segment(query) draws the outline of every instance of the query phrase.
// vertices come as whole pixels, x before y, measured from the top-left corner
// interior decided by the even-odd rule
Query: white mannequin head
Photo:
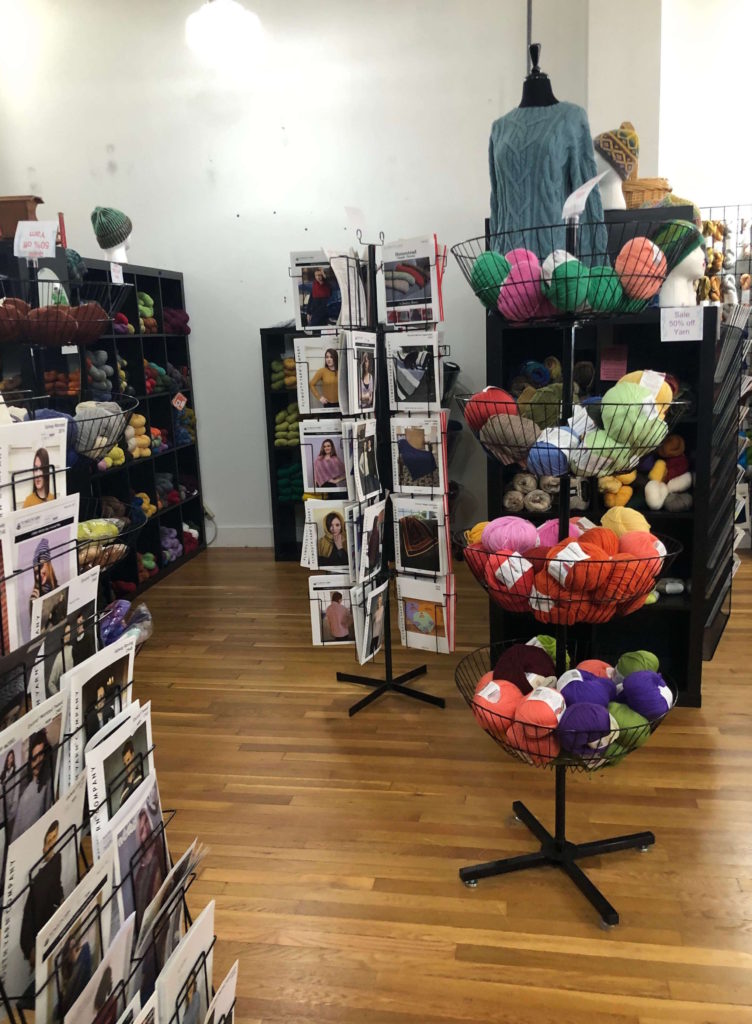
[[[704,250],[701,246],[697,246],[682,260],[674,268],[668,275],[660,291],[659,298],[659,305],[669,307],[697,305],[696,289],[697,281],[704,275],[706,264],[706,259]]]
[[[626,204],[622,188],[622,179],[609,162],[603,158],[599,152],[595,151],[596,168],[598,173],[606,172],[604,177],[600,180],[599,185],[603,209],[605,210],[626,209]]]
[[[110,262],[123,263],[128,263],[128,251],[130,248],[130,235],[124,242],[114,248],[105,250],[105,259]]]

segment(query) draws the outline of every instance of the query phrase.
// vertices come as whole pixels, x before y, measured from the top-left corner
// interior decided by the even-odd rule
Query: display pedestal
[[[654,834],[648,831],[577,844],[566,840],[566,766],[556,766],[555,834],[551,834],[521,801],[515,801],[512,806],[515,815],[542,844],[539,851],[461,868],[459,874],[461,881],[469,887],[475,887],[478,880],[539,866],[552,865],[559,867],[577,887],[599,914],[605,927],[619,924],[619,914],[576,863],[578,859],[633,849],[646,850],[656,842]]]

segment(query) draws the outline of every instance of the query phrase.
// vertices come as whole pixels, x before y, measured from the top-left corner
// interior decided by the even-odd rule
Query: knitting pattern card
[[[348,401],[347,412],[352,415],[370,415],[374,413],[377,382],[377,357],[376,336],[373,332],[351,331],[348,336],[347,345],[348,380]]]
[[[440,577],[435,580],[418,579],[407,575],[399,575],[396,581],[399,625],[402,644],[407,647],[446,654],[454,651],[454,620],[455,604],[454,575]]]
[[[342,303],[339,283],[330,263],[323,250],[310,250],[290,253],[290,272],[293,288],[293,300],[296,326],[299,331],[308,328],[321,330],[334,329],[339,321]]]
[[[160,1021],[205,1021],[211,996],[212,986],[215,902],[211,901],[199,915],[165,965],[157,981],[158,1016]]]
[[[223,1021],[227,1024],[231,1021],[230,1015],[235,1003],[239,961],[235,962],[218,988],[210,1006],[204,1024],[219,1024]]]
[[[439,412],[441,405],[441,367],[438,330],[391,334],[386,337],[387,371],[390,409],[394,412],[421,412],[425,414]]]
[[[353,435],[352,456],[354,469],[355,495],[359,501],[364,502],[381,494],[381,486],[377,458],[377,425],[374,419],[359,422],[354,425]]]
[[[98,1021],[116,1020],[121,999],[122,986],[128,977],[134,936],[135,916],[132,914],[125,920],[84,990],[64,1018],[64,1024],[79,1024],[83,1021]]]
[[[66,495],[66,452],[67,422],[64,418],[54,419],[43,419],[0,425],[0,516],[18,509],[34,507]]]
[[[354,623],[351,604],[349,575],[327,575],[309,577],[309,594],[312,634],[313,646],[350,644],[354,642]]]
[[[347,470],[343,450],[342,419],[307,419],[299,422],[299,430],[304,491],[308,493],[334,493],[347,491]]]
[[[367,303],[362,281],[362,275],[365,270],[354,250],[350,249],[347,253],[336,250],[324,250],[339,286],[341,307],[338,323],[346,328],[365,327],[368,321]]]
[[[395,560],[397,571],[429,576],[445,576],[451,569],[451,548],[448,533],[448,519],[445,497],[429,498],[414,498],[396,494],[392,500]]]
[[[313,564],[308,567],[334,572],[342,572],[350,566],[345,520],[345,502],[341,500],[326,500],[310,499],[305,502],[306,527],[315,526],[315,544],[311,553]]]
[[[394,416],[391,420],[392,460],[394,487],[395,492],[441,494],[446,490],[444,439],[441,420],[439,415],[430,417]]]
[[[309,414],[324,415],[341,415],[339,393],[340,349],[336,338],[295,338],[294,343],[297,400],[300,414]]]
[[[402,240],[384,246],[382,254],[388,324],[401,325],[438,322],[441,318],[438,297],[438,283],[436,265],[436,244],[434,236]]]
[[[384,628],[384,620],[388,607],[388,598],[387,589],[389,585],[389,579],[382,584],[372,589],[366,597],[364,629],[361,664],[364,664],[373,659],[382,649]]]
[[[361,558],[358,577],[358,582],[364,582],[371,579],[383,570],[383,537],[386,508],[386,499],[367,507],[363,514],[363,527],[361,547]]]

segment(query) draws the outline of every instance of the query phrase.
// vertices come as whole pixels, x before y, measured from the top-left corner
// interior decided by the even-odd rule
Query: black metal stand
[[[613,927],[619,923],[619,914],[576,863],[578,859],[632,849],[646,850],[656,842],[654,834],[648,831],[577,844],[567,841],[565,831],[566,797],[566,767],[556,766],[555,835],[551,834],[521,801],[515,801],[512,806],[515,815],[541,843],[541,849],[536,852],[461,868],[459,874],[461,881],[469,887],[475,887],[478,880],[539,866],[552,865],[559,867],[577,887],[599,914],[604,925]]]
[[[348,713],[351,717],[387,692],[394,692],[442,708],[446,707],[444,699],[404,685],[408,681],[426,673],[428,668],[425,664],[394,677],[392,667],[391,632],[389,586],[385,591],[384,630],[383,647],[385,654],[385,674],[383,680],[349,673],[337,672],[336,676],[338,681],[373,687],[372,692],[351,706]],[[389,573],[390,584],[394,573]]]

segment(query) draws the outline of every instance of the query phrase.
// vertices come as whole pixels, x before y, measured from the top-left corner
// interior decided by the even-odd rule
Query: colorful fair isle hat
[[[120,211],[113,208],[96,207],[91,216],[92,225],[98,242],[102,249],[111,249],[125,242],[132,232],[132,223],[129,217]]]
[[[639,155],[639,139],[635,129],[631,122],[625,121],[617,129],[601,133],[593,141],[595,150],[607,161],[623,180],[627,180],[635,169]]]

